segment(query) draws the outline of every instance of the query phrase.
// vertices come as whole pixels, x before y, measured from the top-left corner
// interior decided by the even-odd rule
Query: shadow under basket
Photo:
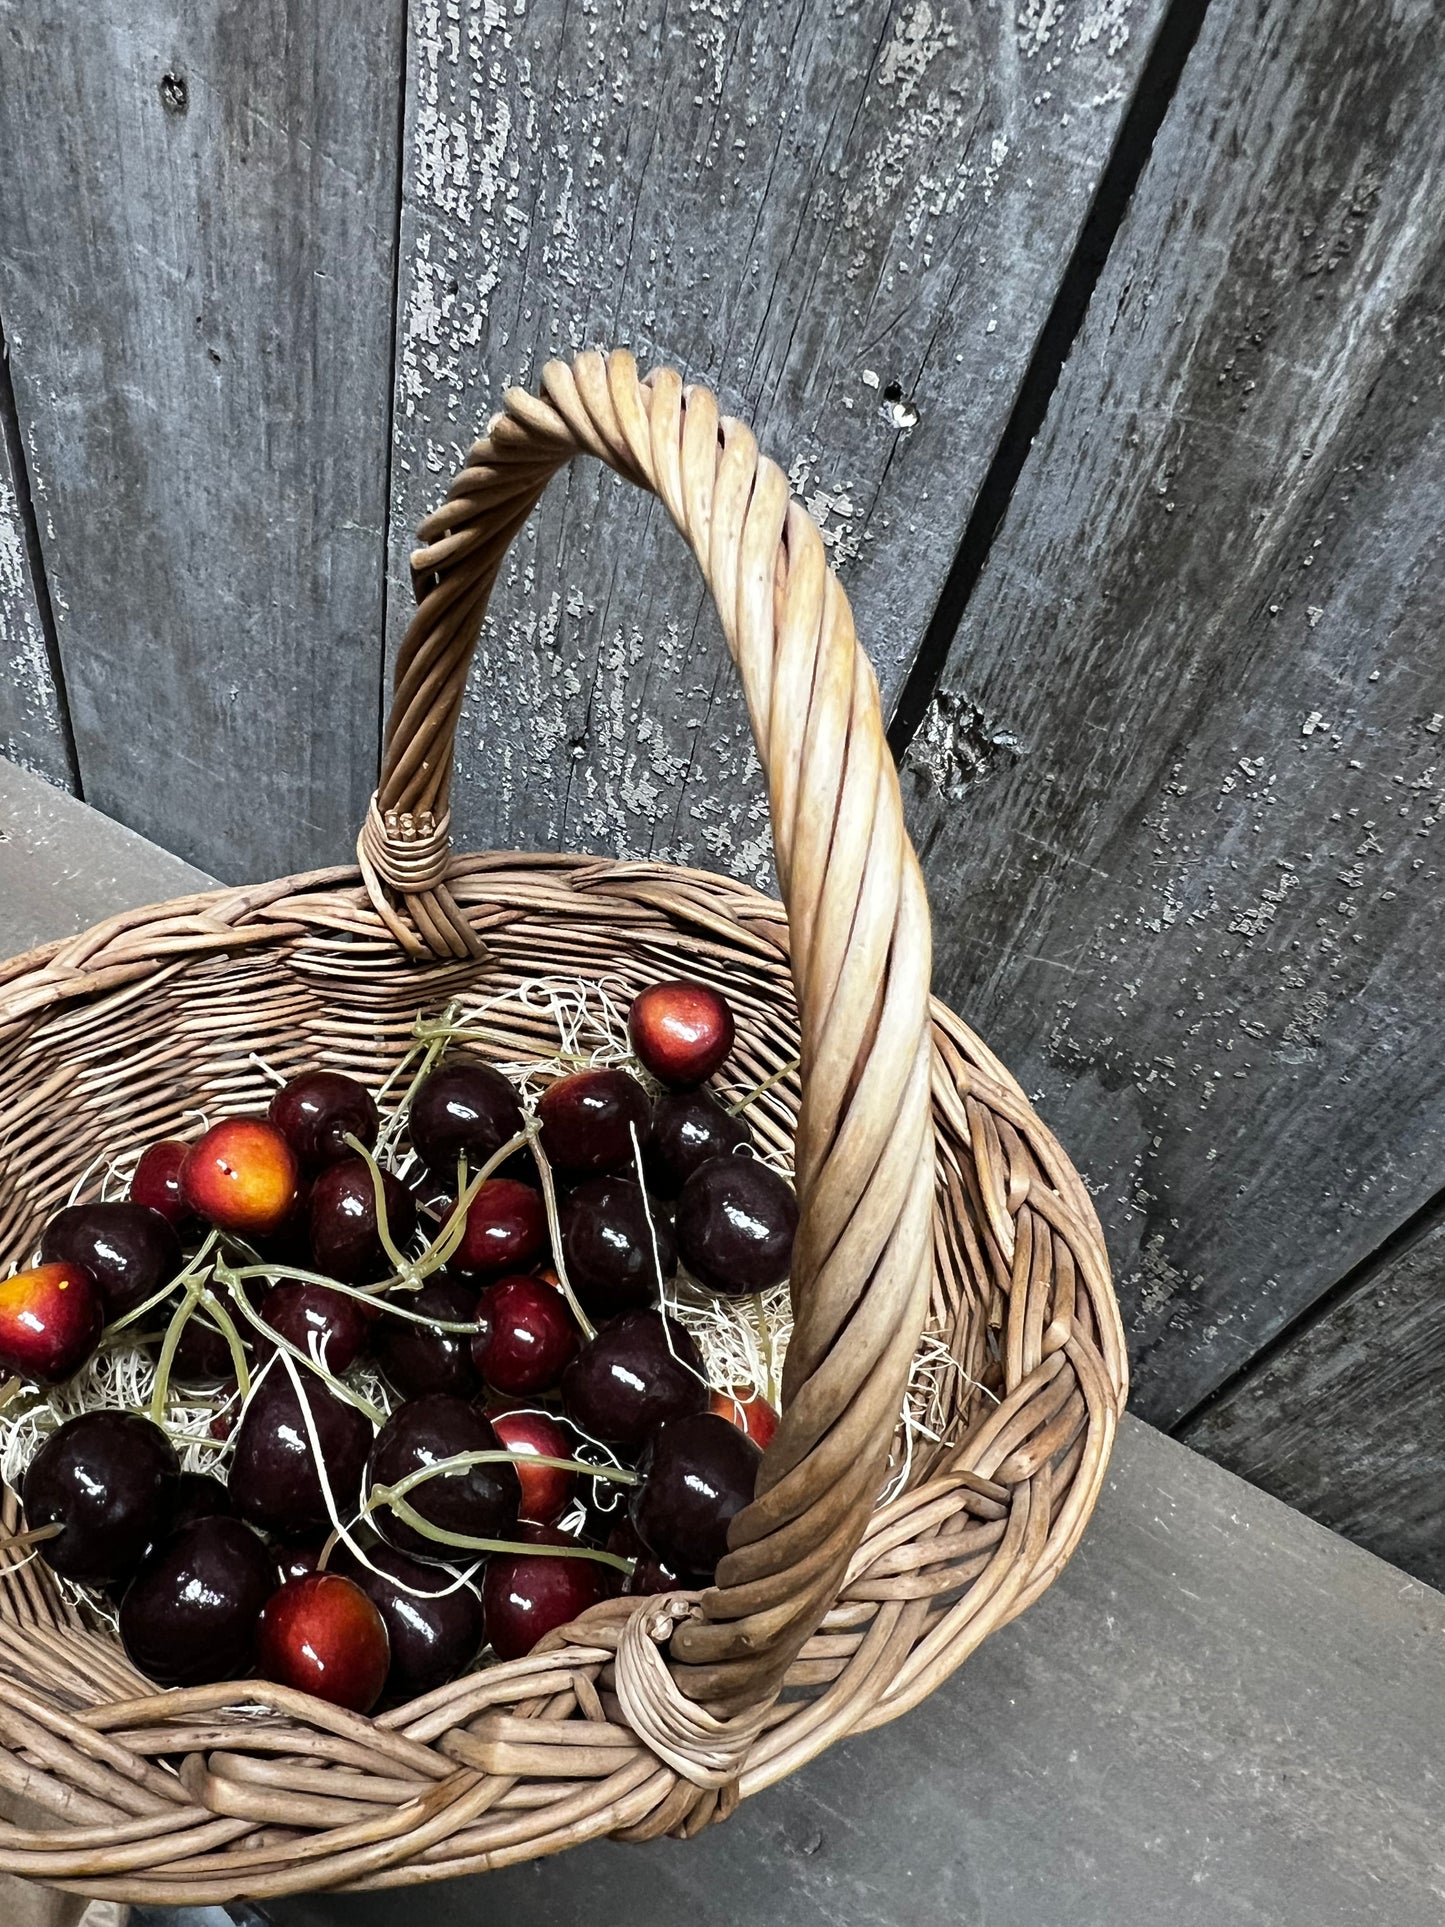
[[[0,1824],[0,1868],[95,1896],[174,1905],[445,1879],[591,1840],[693,1833],[840,1739],[901,1715],[1049,1585],[1076,1545],[1096,1501],[1126,1389],[1126,1357],[1101,1234],[1083,1184],[1008,1072],[952,1013],[931,1000],[928,909],[884,739],[876,685],[815,528],[746,429],[666,368],[644,378],[622,352],[548,365],[539,397],[515,390],[422,532],[412,568],[418,609],[400,657],[381,782],[358,843],[358,865],[141,909],[0,967],[0,1268],[26,1260],[44,1222],[91,1163],[197,1128],[193,1112],[260,1110],[271,1092],[256,1056],[283,1074],[324,1063],[377,1086],[407,1050],[416,1014],[551,974],[643,984],[685,974],[717,983],[737,1013],[739,1074],[759,1083],[795,1057],[802,1066],[761,1099],[760,1132],[794,1154],[800,1209],[781,1423],[711,1590],[599,1604],[520,1661],[490,1666],[369,1720],[261,1680],[161,1692],[61,1596],[42,1562],[0,1561],[0,1788],[25,1792],[47,1817],[37,1829]],[[451,750],[471,652],[506,549],[556,471],[585,452],[661,498],[705,573],[742,681],[769,793],[782,905],[724,877],[661,865],[542,855],[452,855],[447,832]],[[902,1476],[898,1424],[919,1352],[948,1360],[932,1441],[916,1436]],[[514,1055],[549,1054],[534,1017],[503,1007]]]

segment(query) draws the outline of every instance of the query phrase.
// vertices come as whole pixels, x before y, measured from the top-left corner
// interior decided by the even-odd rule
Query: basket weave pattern
[[[325,1062],[377,1085],[405,1051],[417,1012],[547,975],[615,976],[631,988],[686,973],[724,988],[738,1016],[737,1073],[759,1084],[796,1056],[802,1068],[760,1099],[757,1129],[794,1154],[801,1211],[781,1425],[711,1590],[596,1607],[524,1660],[486,1669],[369,1720],[260,1681],[159,1693],[61,1597],[40,1564],[0,1573],[0,1787],[30,1794],[53,1818],[44,1832],[0,1825],[0,1867],[96,1895],[174,1904],[447,1878],[609,1834],[630,1839],[697,1830],[843,1736],[897,1717],[1047,1586],[1076,1545],[1096,1499],[1126,1387],[1126,1362],[1101,1234],[1082,1183],[1005,1069],[950,1011],[930,1000],[928,911],[884,740],[876,686],[816,530],[747,430],[667,369],[643,379],[624,353],[548,365],[540,398],[514,392],[423,531],[413,568],[418,609],[400,658],[380,788],[358,842],[358,866],[210,893],[122,916],[0,968],[0,1265],[21,1260],[86,1163],[189,1128],[194,1109],[260,1109],[270,1092],[256,1055],[282,1073]],[[659,495],[696,556],[722,616],[768,783],[782,906],[727,878],[662,865],[552,856],[452,855],[447,842],[451,749],[475,638],[506,550],[553,474],[583,452]],[[877,1506],[919,1337],[927,1330],[956,1360],[943,1444],[916,1454],[902,1493]],[[512,1059],[551,1053],[542,1018],[518,999],[491,1015]]]

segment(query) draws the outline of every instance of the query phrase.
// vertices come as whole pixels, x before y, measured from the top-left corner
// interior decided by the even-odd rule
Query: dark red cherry
[[[292,1579],[272,1594],[259,1617],[258,1670],[263,1677],[359,1713],[369,1712],[381,1695],[390,1666],[390,1645],[385,1623],[375,1604],[354,1581],[338,1573],[319,1572]]]
[[[689,1178],[678,1201],[675,1220],[677,1250],[683,1264],[698,1284],[721,1295],[738,1296],[760,1292],[788,1277],[799,1214],[797,1196],[784,1178],[754,1157],[715,1157],[699,1167]]]
[[[546,1410],[498,1402],[487,1406],[487,1416],[502,1444],[511,1451],[559,1460],[576,1457],[578,1440],[564,1420]],[[524,1458],[515,1465],[521,1489],[520,1518],[536,1524],[553,1525],[566,1510],[578,1475],[553,1466],[527,1463]]]
[[[278,1356],[251,1396],[238,1428],[229,1478],[230,1491],[239,1515],[266,1530],[290,1537],[328,1529],[332,1524],[301,1404],[284,1359]],[[318,1441],[333,1502],[341,1519],[350,1519],[359,1507],[362,1474],[374,1434],[365,1414],[335,1395],[318,1376],[298,1365],[297,1371]]]
[[[729,1521],[752,1499],[762,1452],[742,1431],[714,1413],[704,1412],[668,1421],[657,1429],[644,1447],[636,1465],[642,1481],[633,1491],[629,1513],[640,1538],[654,1556],[670,1569],[712,1575],[726,1550]]]
[[[465,1155],[470,1171],[475,1173],[509,1140],[522,1130],[523,1114],[516,1093],[502,1074],[475,1057],[459,1053],[444,1060],[424,1081],[414,1096],[409,1117],[409,1134],[420,1157],[444,1185],[455,1185],[458,1157]]]
[[[733,1423],[761,1448],[765,1449],[775,1435],[779,1422],[779,1412],[760,1394],[743,1385],[727,1391],[713,1390],[709,1403],[709,1410]]]
[[[22,1494],[29,1526],[59,1523],[63,1530],[44,1544],[44,1557],[58,1573],[96,1588],[111,1585],[132,1572],[164,1526],[175,1499],[179,1472],[177,1454],[164,1432],[147,1418],[123,1410],[88,1411],[64,1423],[40,1448],[23,1477]]]
[[[273,1330],[304,1354],[318,1359],[334,1376],[344,1374],[360,1355],[369,1334],[368,1312],[357,1300],[313,1282],[289,1279],[278,1282],[266,1292],[259,1306],[260,1315]]]
[[[132,1202],[114,1201],[75,1205],[62,1210],[48,1224],[41,1243],[41,1261],[79,1264],[89,1272],[102,1294],[107,1322],[120,1317],[165,1287],[182,1266],[179,1240],[171,1223],[152,1208]]]
[[[645,1068],[666,1085],[685,1089],[701,1084],[718,1069],[733,1046],[735,1027],[731,1009],[721,992],[693,980],[675,980],[649,986],[635,998],[629,1012],[628,1027],[633,1049]]]
[[[469,1207],[462,1242],[449,1263],[449,1269],[465,1277],[483,1277],[524,1270],[546,1252],[548,1233],[543,1195],[533,1186],[505,1177],[486,1180]]]
[[[125,1593],[119,1616],[120,1635],[127,1655],[141,1672],[161,1686],[181,1687],[242,1678],[251,1671],[255,1657],[259,1616],[275,1586],[274,1557],[250,1526],[232,1517],[212,1515],[197,1518],[169,1535],[143,1565]]]
[[[625,1596],[649,1596],[675,1590],[701,1590],[711,1583],[710,1577],[676,1572],[651,1554],[638,1535],[629,1518],[623,1518],[612,1528],[606,1539],[606,1550],[635,1561],[632,1572],[621,1582],[620,1591]]]
[[[70,1378],[96,1352],[104,1322],[103,1300],[89,1270],[75,1262],[44,1263],[0,1282],[0,1373],[18,1375],[42,1384],[56,1384]]]
[[[386,1300],[381,1300],[373,1338],[373,1351],[389,1383],[406,1400],[436,1392],[467,1399],[477,1396],[482,1382],[472,1362],[470,1335],[438,1330],[434,1325],[385,1315]],[[476,1285],[444,1277],[431,1279],[416,1291],[398,1289],[391,1294],[391,1301],[402,1310],[447,1323],[475,1323],[478,1293]]]
[[[330,1563],[363,1590],[380,1612],[390,1640],[390,1667],[385,1688],[388,1699],[404,1701],[415,1698],[457,1677],[469,1667],[483,1643],[483,1607],[476,1587],[470,1582],[457,1583],[448,1571],[409,1558],[383,1543],[367,1548],[368,1567],[342,1546]]]
[[[753,1147],[752,1135],[741,1117],[732,1115],[707,1090],[665,1091],[653,1105],[651,1136],[646,1160],[649,1188],[665,1199],[674,1199],[697,1168],[712,1157],[730,1155]]]
[[[492,1390],[510,1396],[533,1396],[553,1389],[578,1347],[580,1334],[564,1298],[556,1289],[533,1276],[516,1276],[501,1279],[483,1289],[475,1313],[480,1329],[471,1342],[472,1363]]]
[[[250,1241],[261,1256],[279,1266],[307,1269],[311,1264],[310,1205],[314,1182],[303,1172],[292,1205],[283,1221],[273,1231],[254,1234]]]
[[[326,1166],[314,1181],[310,1207],[310,1241],[313,1268],[344,1283],[356,1285],[379,1281],[394,1269],[381,1241],[377,1217],[375,1188],[371,1170],[361,1158],[351,1158]],[[389,1172],[381,1173],[388,1224],[393,1244],[404,1250],[415,1230],[415,1201],[409,1190]]]
[[[183,1327],[172,1365],[171,1378],[180,1385],[203,1385],[234,1381],[236,1366],[227,1338],[204,1310],[192,1311]],[[242,1314],[233,1318],[248,1358],[254,1354],[254,1329]],[[158,1316],[164,1321],[172,1307],[164,1307]]]
[[[626,1454],[637,1450],[655,1427],[665,1420],[704,1410],[708,1396],[700,1355],[691,1336],[679,1322],[652,1308],[625,1313],[603,1325],[563,1373],[561,1397],[567,1414],[583,1433]]]
[[[463,1454],[501,1450],[500,1441],[485,1417],[462,1399],[433,1393],[398,1406],[378,1436],[367,1471],[370,1486],[393,1486],[417,1471]],[[521,1487],[514,1467],[506,1462],[478,1464],[421,1482],[404,1495],[404,1502],[434,1526],[468,1538],[506,1538],[517,1517]],[[398,1549],[418,1557],[443,1560],[460,1558],[467,1550],[427,1536],[385,1506],[373,1514],[376,1527]]]
[[[318,1570],[325,1540],[317,1539],[286,1544],[275,1548],[275,1559],[279,1577],[279,1583],[284,1584],[290,1579],[303,1577]]]
[[[563,1203],[560,1214],[562,1245],[568,1279],[584,1309],[594,1320],[657,1302],[661,1282],[675,1275],[677,1253],[671,1228],[662,1212],[650,1206],[641,1186],[625,1176],[605,1176],[580,1184]]]
[[[293,1208],[300,1180],[299,1165],[286,1139],[268,1120],[252,1117],[225,1118],[209,1128],[192,1147],[181,1170],[181,1191],[188,1208],[212,1226],[252,1239],[278,1232]]]
[[[345,1139],[350,1134],[370,1150],[377,1140],[378,1118],[375,1103],[366,1088],[347,1075],[331,1070],[316,1070],[294,1077],[273,1096],[268,1113],[271,1122],[282,1132],[304,1168],[311,1170],[356,1155]]]
[[[190,1145],[179,1140],[161,1140],[147,1147],[138,1161],[131,1182],[129,1196],[132,1203],[155,1210],[179,1232],[188,1231],[194,1223],[194,1217],[183,1197],[180,1179],[181,1168],[189,1154]]]
[[[594,1174],[634,1164],[633,1130],[640,1147],[646,1148],[650,1111],[647,1094],[637,1079],[621,1069],[600,1069],[578,1072],[558,1079],[543,1093],[538,1106],[542,1147],[548,1159],[564,1173]]]
[[[598,1563],[583,1555],[561,1556],[543,1553],[497,1553],[488,1560],[481,1586],[487,1639],[500,1661],[517,1659],[531,1651],[548,1632],[571,1621],[606,1596]],[[552,1528],[521,1524],[516,1530],[518,1538],[535,1545],[570,1546],[577,1543]]]
[[[179,1476],[175,1497],[169,1516],[169,1530],[174,1532],[203,1518],[233,1516],[234,1506],[226,1486],[212,1475],[195,1472],[182,1472]]]

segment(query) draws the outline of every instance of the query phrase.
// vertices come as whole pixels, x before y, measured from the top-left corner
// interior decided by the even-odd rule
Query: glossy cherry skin
[[[275,1548],[275,1561],[279,1575],[279,1583],[284,1584],[290,1579],[303,1577],[319,1570],[321,1553],[326,1541],[318,1539],[283,1545]]]
[[[291,1212],[300,1182],[300,1170],[293,1150],[275,1126],[260,1117],[237,1117],[218,1121],[193,1145],[181,1171],[181,1191],[188,1208],[212,1226],[251,1239],[278,1232]]]
[[[666,1420],[705,1410],[708,1395],[700,1355],[689,1333],[680,1324],[652,1308],[625,1313],[603,1325],[564,1372],[561,1388],[564,1410],[583,1433],[626,1454],[636,1451],[656,1426]]]
[[[706,1090],[666,1091],[654,1103],[646,1164],[649,1189],[665,1199],[675,1199],[693,1172],[712,1157],[730,1155],[753,1148],[752,1134],[740,1116],[734,1116]]]
[[[675,1590],[701,1590],[711,1583],[710,1577],[677,1572],[653,1556],[638,1535],[629,1518],[624,1518],[613,1527],[606,1538],[606,1550],[635,1561],[632,1572],[621,1582],[620,1591],[623,1596],[650,1596]]]
[[[736,1030],[731,1008],[721,993],[709,986],[692,980],[673,980],[647,987],[633,1000],[628,1017],[629,1038],[640,1062],[661,1082],[675,1089],[699,1086],[718,1069],[732,1048]]]
[[[674,1225],[678,1253],[685,1268],[700,1285],[724,1296],[741,1296],[762,1291],[788,1277],[799,1214],[797,1196],[784,1178],[754,1157],[718,1157],[705,1162],[689,1178],[678,1201]]]
[[[579,1441],[561,1417],[542,1409],[499,1402],[487,1406],[486,1414],[501,1443],[512,1451],[549,1458],[574,1459]],[[578,1476],[561,1468],[519,1460],[515,1467],[521,1488],[520,1519],[536,1524],[553,1525],[566,1511]]]
[[[470,1172],[476,1173],[504,1144],[522,1130],[523,1114],[516,1093],[502,1074],[473,1056],[459,1053],[444,1060],[424,1081],[413,1098],[409,1119],[410,1138],[419,1156],[444,1185],[455,1186],[458,1157],[465,1155]]]
[[[378,1436],[368,1469],[368,1484],[393,1486],[420,1469],[463,1454],[503,1449],[489,1421],[463,1399],[433,1393],[398,1406]],[[432,1525],[469,1538],[507,1538],[515,1522],[520,1502],[520,1484],[515,1468],[506,1462],[476,1464],[455,1474],[434,1477],[405,1493],[405,1502]],[[374,1513],[374,1525],[392,1545],[416,1557],[443,1560],[463,1557],[465,1550],[427,1536],[385,1507]]]
[[[504,1176],[485,1181],[470,1206],[461,1243],[448,1265],[458,1275],[478,1278],[525,1270],[547,1250],[548,1230],[543,1195],[534,1187]]]
[[[509,1396],[530,1397],[553,1389],[579,1346],[580,1334],[564,1298],[556,1289],[533,1276],[517,1276],[500,1279],[483,1290],[474,1312],[480,1329],[470,1342],[474,1368],[494,1391]]]
[[[621,1069],[600,1069],[578,1072],[558,1079],[543,1093],[538,1106],[542,1147],[548,1159],[563,1172],[576,1175],[595,1174],[634,1164],[633,1129],[641,1148],[647,1144],[650,1110],[647,1094],[637,1079]]]
[[[168,1529],[173,1532],[204,1518],[234,1516],[234,1506],[227,1487],[212,1475],[195,1472],[183,1472],[179,1475],[174,1502],[170,1511]]]
[[[41,1262],[61,1262],[82,1265],[101,1291],[107,1321],[120,1317],[162,1289],[182,1267],[178,1235],[169,1221],[151,1208],[131,1202],[111,1201],[69,1206],[52,1217],[41,1240]]]
[[[131,1181],[129,1196],[132,1203],[155,1210],[179,1232],[187,1231],[194,1222],[193,1214],[185,1203],[180,1180],[181,1169],[190,1151],[190,1145],[179,1140],[161,1140],[147,1147],[138,1161]]]
[[[58,1384],[70,1378],[96,1352],[104,1322],[103,1298],[90,1272],[78,1263],[45,1263],[0,1282],[0,1373],[17,1375],[42,1384]]]
[[[276,1584],[273,1555],[253,1530],[239,1519],[215,1515],[197,1519],[170,1534],[147,1560],[126,1591],[119,1613],[120,1635],[128,1656],[143,1674],[165,1687],[192,1686],[245,1677],[254,1665],[259,1617]]]
[[[470,1400],[481,1390],[481,1380],[472,1361],[470,1336],[387,1315],[383,1299],[372,1340],[374,1353],[390,1385],[407,1400],[439,1392]],[[430,1279],[417,1291],[396,1290],[393,1302],[403,1310],[447,1323],[473,1323],[476,1318],[478,1291],[474,1284],[444,1277]]]
[[[456,1584],[451,1574],[435,1565],[425,1565],[381,1543],[367,1548],[367,1560],[381,1571],[373,1571],[342,1546],[332,1558],[332,1568],[348,1577],[366,1593],[380,1613],[389,1635],[390,1665],[385,1688],[386,1698],[404,1702],[454,1679],[468,1668],[482,1645],[484,1630],[482,1602],[473,1583]]]
[[[482,1597],[487,1638],[500,1661],[516,1660],[531,1651],[548,1632],[571,1621],[607,1595],[599,1563],[581,1555],[562,1557],[537,1553],[498,1553],[490,1557],[482,1579]],[[577,1543],[552,1528],[521,1524],[517,1529],[518,1539],[534,1544],[568,1546]]]
[[[364,1086],[342,1073],[324,1069],[304,1073],[292,1079],[275,1094],[268,1109],[269,1120],[283,1133],[304,1169],[313,1171],[356,1154],[345,1138],[350,1134],[370,1150],[377,1140],[378,1118],[375,1103]]]
[[[338,1573],[318,1572],[290,1580],[271,1595],[259,1617],[258,1670],[263,1677],[358,1713],[368,1713],[381,1696],[390,1666],[390,1646],[386,1625],[375,1604],[354,1581]]]
[[[43,1556],[56,1571],[83,1584],[104,1588],[131,1574],[163,1528],[176,1497],[179,1469],[176,1451],[163,1431],[146,1418],[117,1409],[85,1413],[66,1422],[42,1445],[23,1477],[22,1494],[30,1527],[59,1522],[63,1531],[44,1543]]]
[[[762,1452],[742,1431],[714,1413],[704,1412],[666,1422],[650,1437],[636,1464],[642,1482],[632,1492],[630,1518],[644,1544],[668,1569],[712,1575],[726,1550],[730,1520],[752,1499]]]
[[[306,1356],[316,1355],[335,1376],[346,1372],[362,1351],[370,1332],[366,1307],[342,1293],[304,1280],[282,1280],[270,1288],[260,1302],[259,1313],[269,1326]]]
[[[291,1537],[328,1529],[331,1523],[301,1406],[284,1359],[278,1357],[252,1394],[237,1431],[228,1485],[239,1515],[263,1529]],[[335,1505],[344,1520],[358,1510],[362,1474],[374,1434],[363,1413],[334,1395],[319,1377],[297,1364]]]
[[[660,1282],[675,1275],[677,1258],[675,1240],[665,1215],[649,1204],[642,1187],[625,1176],[604,1176],[580,1184],[563,1203],[560,1214],[561,1241],[568,1279],[582,1306],[594,1320],[657,1302]]]
[[[375,1187],[370,1169],[362,1159],[353,1157],[327,1166],[317,1177],[312,1190],[309,1217],[312,1268],[345,1283],[356,1285],[379,1281],[393,1269],[381,1240],[377,1216]],[[389,1172],[381,1174],[389,1230],[394,1244],[404,1250],[415,1230],[415,1199],[409,1190]]]
[[[742,1386],[728,1391],[713,1390],[708,1409],[736,1426],[761,1449],[766,1449],[777,1431],[780,1413],[761,1395]]]

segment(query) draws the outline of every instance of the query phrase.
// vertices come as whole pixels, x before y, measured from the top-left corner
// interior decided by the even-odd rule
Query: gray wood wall
[[[614,340],[680,363],[753,421],[821,522],[881,674],[938,920],[938,986],[1011,1060],[1089,1174],[1110,1238],[1131,1333],[1140,1411],[1437,1581],[1445,1402],[1428,1395],[1445,1332],[1432,1204],[1445,1183],[1439,980],[1445,489],[1442,28],[1431,0],[857,0],[668,8],[656,0],[307,0],[239,9],[220,0],[35,0],[0,12],[0,322],[9,358],[0,385],[0,749],[212,872],[236,880],[343,857],[373,778],[386,670],[405,623],[408,541],[506,382],[531,379],[548,353]],[[462,732],[457,828],[467,842],[648,853],[768,877],[764,802],[715,624],[674,541],[643,500],[587,469],[554,490],[514,559],[485,634]]]

